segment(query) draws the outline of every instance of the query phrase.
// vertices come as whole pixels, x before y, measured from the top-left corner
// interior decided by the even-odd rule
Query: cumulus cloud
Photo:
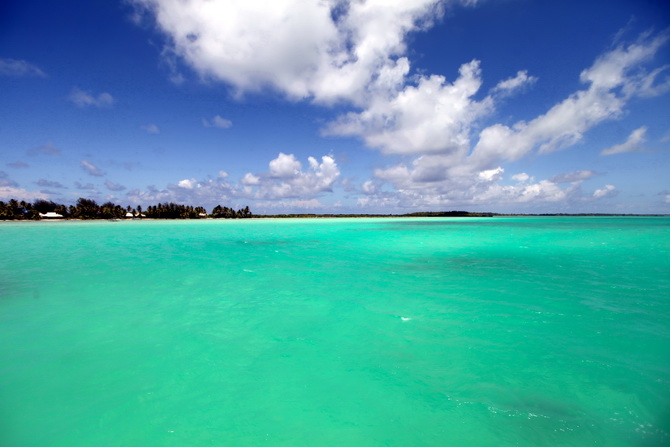
[[[47,144],[40,146],[28,149],[26,153],[30,156],[46,155],[53,156],[57,156],[61,154],[61,151],[51,142],[47,143]]]
[[[529,123],[519,122],[513,128],[500,124],[495,124],[484,129],[480,134],[479,139],[473,151],[470,161],[481,166],[494,162],[519,159],[538,147],[540,153],[547,153],[571,146],[581,141],[585,132],[602,121],[619,117],[622,111],[624,101],[616,95],[598,90],[579,91],[550,109],[547,113],[536,118]]]
[[[519,122],[512,127],[499,124],[491,125],[482,131],[471,157],[472,162],[482,165],[503,160],[516,160],[538,147],[539,153],[547,153],[572,146],[580,141],[588,130],[604,121],[619,118],[622,114],[627,101],[634,95],[647,92],[645,84],[640,82],[639,65],[650,59],[667,39],[666,35],[654,38],[644,35],[637,42],[626,47],[618,47],[599,57],[592,66],[581,73],[580,79],[589,85],[589,89],[577,91],[542,115],[527,123]]]
[[[317,102],[330,103],[342,100],[356,102],[367,95],[370,86],[393,83],[398,59],[406,50],[405,40],[408,33],[430,27],[434,20],[439,19],[444,2],[439,0],[369,1],[363,2],[344,0],[274,0],[271,5],[262,0],[250,0],[243,2],[213,2],[205,0],[194,0],[187,2],[163,2],[156,0],[134,0],[135,4],[153,16],[158,27],[168,38],[166,57],[178,57],[204,78],[223,81],[241,93],[270,87],[294,99],[311,98]],[[476,3],[472,1],[461,1],[466,4]]]
[[[195,204],[212,207],[218,204],[229,206],[234,205],[233,201],[237,199],[229,182],[220,177],[216,179],[210,179],[199,181],[193,178],[180,180],[175,184],[169,184],[166,188],[160,189],[153,185],[149,185],[146,189],[132,189],[127,192],[126,196],[126,200],[135,205],[140,204],[154,204],[164,202],[171,202],[189,204]]]
[[[347,113],[325,127],[325,135],[358,136],[370,147],[379,149],[384,154],[416,155],[409,174],[412,180],[418,182],[433,182],[495,168],[503,162],[520,159],[535,151],[541,155],[573,146],[581,141],[589,130],[603,122],[621,117],[625,112],[625,106],[632,97],[651,94],[649,81],[651,74],[647,75],[641,65],[649,60],[667,40],[667,35],[654,37],[645,33],[633,44],[614,48],[597,58],[593,65],[582,72],[579,78],[589,86],[572,94],[529,122],[520,121],[511,126],[498,123],[489,124],[476,134],[480,122],[492,115],[500,98],[537,80],[525,71],[519,71],[515,77],[499,82],[489,95],[479,100],[474,99],[481,86],[481,71],[477,60],[461,66],[458,78],[452,84],[439,76],[419,76],[416,85],[403,85],[390,94],[374,96],[361,112]],[[395,168],[395,174],[401,174],[401,166]]]
[[[520,174],[516,174],[511,177],[512,179],[521,182],[525,182],[532,178],[526,173],[518,173]]]
[[[515,77],[510,78],[499,82],[493,90],[493,93],[504,95],[509,95],[516,91],[537,81],[538,78],[533,76],[529,76],[527,70],[520,70]]]
[[[515,209],[522,205],[537,204],[554,204],[568,200],[578,194],[576,187],[562,188],[557,184],[548,180],[543,180],[536,182],[520,182],[514,185],[505,185],[501,183],[503,170],[499,169],[482,171],[471,177],[451,178],[438,183],[428,184],[413,183],[410,178],[395,177],[391,183],[396,191],[390,192],[385,191],[378,186],[367,192],[371,193],[358,200],[358,205],[366,208],[379,209],[395,209],[438,208],[464,206],[514,205]],[[376,174],[383,178],[383,173],[378,171]],[[411,170],[406,172],[411,175]]]
[[[642,144],[646,142],[646,138],[645,136],[648,129],[645,125],[632,132],[624,143],[607,148],[602,151],[600,155],[610,155],[628,152],[640,151],[643,150]]]
[[[250,173],[246,173],[245,175],[240,181],[241,184],[247,186],[257,185],[260,184],[260,177],[252,174]]]
[[[502,167],[498,167],[498,168],[482,171],[478,173],[478,179],[488,182],[496,181],[501,179],[504,172],[504,170]]]
[[[144,190],[132,189],[126,195],[126,200],[133,204],[155,203],[169,201],[180,203],[194,203],[210,206],[220,204],[228,206],[242,206],[252,199],[258,206],[268,209],[278,209],[296,207],[317,207],[320,194],[332,191],[333,185],[339,175],[339,170],[333,156],[323,156],[320,161],[313,157],[307,157],[308,165],[305,169],[293,154],[280,153],[277,157],[269,162],[267,172],[257,174],[247,173],[237,182],[230,181],[227,175],[201,180],[194,178],[183,179],[162,189],[150,186]]]
[[[48,199],[48,195],[42,192],[38,192],[28,191],[24,189],[7,186],[0,185],[0,200],[6,200],[15,199],[21,201],[21,200],[29,202],[39,199]]]
[[[341,173],[333,156],[321,156],[321,163],[314,157],[308,157],[308,169],[303,172],[302,165],[293,154],[280,153],[277,157],[269,162],[269,173],[255,175],[248,172],[241,181],[242,189],[237,193],[258,199],[308,198],[312,198],[323,192],[332,191],[332,186]]]
[[[105,92],[101,93],[96,96],[90,92],[74,87],[67,99],[79,107],[83,108],[91,106],[101,108],[111,107],[115,101],[111,94]]]
[[[0,76],[23,77],[38,77],[43,78],[47,77],[46,75],[39,67],[24,60],[20,60],[5,58],[0,58]]]
[[[405,42],[409,33],[429,29],[435,21],[441,19],[443,7],[456,2],[433,0],[382,1],[324,0],[276,0],[271,5],[261,0],[238,2],[131,0],[154,19],[159,30],[167,36],[164,55],[170,62],[182,61],[205,80],[225,82],[238,94],[270,88],[293,100],[305,99],[322,105],[344,105],[352,108],[324,126],[323,135],[354,136],[383,154],[407,156],[402,163],[376,170],[373,178],[361,184],[362,202],[388,206],[402,204],[425,206],[498,200],[516,203],[537,201],[556,202],[578,196],[581,182],[596,173],[585,171],[558,175],[551,179],[537,181],[525,172],[511,177],[517,184],[505,185],[503,163],[535,154],[547,154],[573,146],[582,141],[589,130],[606,121],[622,117],[631,98],[658,95],[670,89],[665,67],[646,70],[644,66],[668,40],[668,34],[645,34],[631,44],[613,47],[595,59],[578,77],[584,86],[532,119],[508,125],[491,120],[499,103],[510,95],[540,81],[521,67],[515,76],[499,81],[490,91],[481,93],[482,75],[479,60],[463,63],[455,80],[436,74],[413,73]],[[340,173],[332,156],[324,157],[321,163],[311,157],[306,171],[294,155],[281,153],[270,165],[267,173],[248,174],[229,192],[259,199],[301,197],[330,188]],[[203,125],[214,126],[214,119],[204,119]],[[476,2],[460,1],[469,6]]]
[[[593,197],[596,199],[600,199],[614,196],[619,191],[617,191],[615,186],[614,185],[606,184],[602,189],[598,189],[593,193]]]
[[[147,124],[140,127],[149,134],[159,134],[160,132],[160,130],[158,126],[154,124]]]
[[[398,130],[404,119],[393,102],[414,89],[419,90],[426,77],[420,79],[416,87],[406,87],[387,102],[376,103],[359,113],[349,115],[335,123],[340,134],[359,135],[370,146],[379,148],[383,153],[397,153],[417,156],[410,162],[375,171],[376,182],[366,184],[369,193],[360,202],[367,206],[390,207],[438,207],[456,204],[501,203],[550,203],[589,199],[580,190],[580,183],[598,174],[590,170],[577,171],[538,181],[522,176],[511,179],[521,182],[512,186],[502,184],[501,163],[524,157],[533,152],[544,154],[570,147],[581,141],[589,130],[603,122],[621,117],[625,112],[625,106],[632,97],[651,94],[644,79],[649,79],[641,65],[652,57],[667,39],[644,34],[633,44],[612,49],[596,59],[593,65],[582,72],[581,80],[589,86],[572,94],[529,122],[520,121],[511,126],[495,123],[482,128],[473,147],[469,142],[478,121],[486,117],[495,107],[497,92],[514,89],[533,81],[522,71],[516,77],[499,83],[490,95],[479,101],[472,100],[480,86],[478,66],[471,62],[467,70],[463,70],[453,86],[466,79],[471,90],[461,98],[460,129],[450,133],[445,130],[458,121],[442,116],[442,138],[430,128],[423,128],[423,136],[433,136],[422,142],[420,134],[401,149],[402,134]],[[608,197],[617,193],[615,189],[605,187],[592,197]],[[458,135],[462,146],[445,144],[446,135]],[[632,137],[632,143],[639,143],[644,131],[639,129]],[[395,193],[382,192],[380,182],[390,184]],[[434,88],[430,92],[439,97],[441,90]],[[376,129],[368,123],[380,123]],[[421,123],[431,123],[430,116]],[[385,141],[380,136],[394,136]],[[374,193],[369,192],[373,185],[376,189]]]
[[[642,94],[646,84],[640,82],[641,63],[648,61],[663,43],[667,40],[665,36],[653,38],[645,34],[636,43],[626,47],[620,46],[599,57],[590,68],[583,71],[580,78],[584,82],[590,84],[588,88],[574,93],[551,108],[544,114],[528,122],[520,121],[511,127],[501,124],[493,124],[486,127],[479,133],[479,139],[468,157],[462,158],[458,168],[452,168],[453,171],[472,169],[486,169],[508,160],[516,160],[525,156],[535,149],[541,155],[572,146],[581,141],[588,130],[605,121],[619,118],[624,112],[625,105],[631,97]]]
[[[272,177],[283,178],[292,178],[298,175],[302,167],[301,163],[297,160],[293,154],[289,154],[279,153],[278,157],[270,161],[269,166],[270,170],[270,174]]]
[[[177,186],[181,188],[188,189],[194,189],[192,188],[197,187],[198,183],[196,179],[194,178],[193,178],[191,179],[185,179],[178,182]]]
[[[233,122],[218,115],[217,115],[210,119],[203,119],[202,122],[204,127],[213,127],[225,129],[232,127]]]
[[[482,84],[480,67],[478,60],[460,66],[459,76],[453,83],[449,83],[443,76],[434,75],[420,78],[416,86],[410,85],[391,96],[383,96],[373,99],[370,105],[360,113],[350,112],[325,127],[324,135],[348,135],[361,137],[369,147],[377,148],[388,154],[420,154],[465,151],[469,148],[471,127],[476,120],[492,111],[492,100],[489,96],[479,102],[473,99]]]
[[[598,88],[609,90],[620,87],[626,96],[631,96],[635,95],[648,97],[664,93],[667,89],[668,79],[660,86],[654,83],[659,74],[666,70],[669,66],[664,66],[653,70],[649,74],[639,64],[648,61],[655,55],[659,48],[665,44],[670,36],[667,32],[654,36],[649,33],[642,34],[637,41],[628,45],[620,45],[612,50],[600,56],[592,66],[581,73],[580,78],[583,82],[589,83]]]
[[[84,171],[88,173],[90,175],[100,177],[105,175],[105,172],[101,170],[92,163],[89,161],[85,160],[81,160],[80,165]]]

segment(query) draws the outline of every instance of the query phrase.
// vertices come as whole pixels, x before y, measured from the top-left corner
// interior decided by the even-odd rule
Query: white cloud
[[[662,45],[666,43],[669,37],[668,33],[663,33],[652,38],[649,33],[645,33],[634,43],[625,46],[621,45],[597,58],[596,62],[589,68],[580,73],[580,79],[584,82],[590,83],[595,88],[610,90],[622,86],[624,91],[627,95],[635,94],[646,96],[653,95],[653,80],[661,72],[657,69],[648,74],[639,67],[641,63],[650,60]],[[638,67],[637,73],[630,74],[631,69]]]
[[[371,180],[366,180],[361,186],[361,190],[364,194],[368,195],[372,195],[377,194],[380,192],[380,184]]]
[[[313,157],[308,157],[309,169],[303,172],[301,163],[291,154],[280,153],[277,157],[269,162],[269,173],[260,175],[247,174],[240,182],[244,187],[236,192],[241,195],[261,199],[296,198],[311,198],[323,192],[330,192],[335,181],[339,176],[340,172],[333,156],[321,156],[321,163]]]
[[[542,180],[538,182],[521,182],[515,185],[504,185],[500,183],[502,171],[498,169],[481,172],[469,177],[451,178],[440,183],[426,184],[420,184],[409,181],[411,177],[403,180],[398,175],[391,184],[395,189],[394,193],[385,192],[378,188],[365,197],[358,199],[358,204],[369,209],[430,209],[450,207],[468,206],[487,207],[491,206],[512,205],[518,210],[521,205],[526,207],[541,204],[550,204],[554,206],[560,202],[564,202],[576,196],[579,191],[574,187],[562,188],[558,185],[548,180]]]
[[[221,178],[227,178],[229,176],[228,172],[224,171],[225,170],[220,170],[218,173],[218,177]]]
[[[100,177],[105,175],[104,171],[100,170],[100,169],[90,162],[86,160],[81,160],[80,165],[84,171],[86,171],[89,175],[96,176]]]
[[[197,179],[193,178],[191,179],[186,179],[179,181],[177,185],[181,188],[190,189],[192,189],[198,185]]]
[[[204,127],[213,127],[225,129],[232,127],[233,122],[218,115],[217,115],[210,119],[203,119],[202,122]]]
[[[567,198],[569,192],[562,189],[554,183],[547,180],[543,180],[536,183],[530,184],[525,183],[513,186],[505,186],[495,183],[491,185],[484,191],[472,198],[474,202],[493,203],[514,203],[537,202],[556,202],[561,201]]]
[[[478,166],[485,166],[505,160],[515,160],[524,156],[537,147],[540,153],[547,153],[569,147],[581,141],[587,131],[606,120],[618,119],[623,113],[625,105],[632,95],[642,93],[645,87],[640,84],[639,73],[629,74],[641,64],[651,58],[662,44],[668,39],[664,36],[653,38],[644,35],[634,44],[612,50],[599,57],[592,66],[581,73],[580,77],[582,81],[590,84],[588,89],[577,91],[561,102],[552,107],[548,112],[534,119],[528,123],[521,121],[511,127],[500,124],[491,125],[482,131],[469,161]]]
[[[101,108],[111,107],[115,102],[113,97],[109,93],[103,92],[96,96],[93,94],[75,87],[67,98],[77,106],[82,108],[90,106]]]
[[[150,186],[144,190],[132,189],[126,195],[126,200],[132,204],[153,204],[161,202],[170,202],[195,204],[212,207],[218,204],[237,208],[254,204],[247,202],[252,201],[258,206],[268,209],[281,209],[318,207],[320,203],[317,199],[321,194],[332,191],[332,187],[339,175],[339,170],[332,156],[322,156],[320,162],[313,157],[308,157],[308,168],[304,170],[293,154],[281,154],[269,163],[270,172],[255,175],[248,172],[236,185],[227,180],[226,176],[220,176],[215,179],[198,180],[194,178],[183,179],[162,189]],[[297,162],[298,170],[288,169],[295,167]],[[272,206],[268,201],[272,201],[277,206]]]
[[[369,146],[377,147],[384,153],[416,154],[415,160],[375,171],[376,182],[364,183],[363,193],[367,195],[358,202],[367,206],[408,208],[450,206],[457,204],[509,203],[514,204],[586,202],[589,198],[600,198],[617,194],[616,189],[606,187],[595,194],[586,196],[580,190],[580,183],[598,174],[591,169],[556,175],[552,179],[536,181],[527,174],[512,177],[520,184],[510,186],[502,184],[502,162],[521,158],[534,151],[544,154],[569,147],[581,141],[588,130],[605,121],[619,118],[624,114],[627,101],[635,95],[642,95],[644,84],[640,82],[641,63],[648,60],[665,40],[643,35],[635,45],[617,48],[598,58],[591,67],[582,73],[582,80],[590,85],[585,89],[577,91],[552,107],[545,113],[527,122],[520,121],[513,125],[491,124],[479,132],[479,139],[472,149],[469,141],[478,120],[494,109],[497,89],[513,89],[530,82],[522,71],[513,79],[499,83],[490,96],[478,102],[470,100],[477,91],[480,74],[473,71],[470,77],[462,75],[452,85],[457,85],[461,79],[469,79],[471,88],[460,109],[471,113],[472,119],[457,115],[462,121],[462,131],[451,133],[461,136],[462,146],[454,145],[450,148],[427,128],[404,144],[400,126],[403,122],[402,108],[395,105],[399,98],[419,87],[407,87],[385,102],[380,100],[358,114],[350,114],[335,123],[338,133],[361,136]],[[610,79],[603,67],[604,63],[619,74]],[[445,115],[442,131],[454,122]],[[395,192],[384,191],[380,186],[388,183]],[[414,101],[411,106],[430,104],[426,101]],[[439,97],[440,90],[434,87],[430,92]],[[632,142],[639,142],[642,135],[635,134]],[[436,138],[442,144],[442,148],[436,147]],[[385,141],[380,136],[394,136]],[[416,132],[421,126],[417,125],[411,129]],[[419,86],[428,78],[420,78]],[[430,116],[422,122],[431,123]],[[377,123],[375,128],[368,123]]]
[[[591,89],[576,93],[550,109],[547,113],[536,118],[529,123],[519,122],[512,128],[499,124],[495,124],[484,129],[481,133],[470,160],[476,165],[483,166],[502,161],[519,159],[538,146],[540,153],[547,153],[574,145],[580,141],[586,131],[603,121],[620,117],[624,101],[612,93]]]
[[[270,176],[280,178],[292,178],[298,175],[302,167],[300,162],[295,157],[292,153],[288,155],[280,152],[277,158],[270,161],[269,165],[270,171]]]
[[[222,179],[209,179],[201,181],[194,179],[185,179],[173,184],[169,184],[165,189],[159,189],[152,185],[143,190],[141,189],[132,189],[127,192],[125,200],[134,205],[140,204],[145,205],[169,202],[180,203],[198,206],[212,207],[218,204],[230,206],[232,198],[230,185]]]
[[[141,129],[145,130],[147,133],[154,134],[159,134],[160,132],[160,130],[158,126],[154,124],[149,124],[141,126]]]
[[[0,199],[5,200],[15,199],[19,201],[27,201],[31,202],[38,199],[42,199],[46,200],[49,198],[47,194],[39,192],[28,191],[24,189],[7,186],[0,186]]]
[[[186,196],[182,194],[180,195],[172,189],[167,189],[159,190],[150,184],[146,190],[136,189],[132,189],[127,192],[125,198],[131,205],[136,205],[140,204],[145,205],[149,205],[168,202],[195,203],[202,203],[193,200],[195,197]]]
[[[518,185],[502,185],[503,162],[520,159],[532,153],[546,154],[570,147],[582,141],[589,130],[606,121],[621,118],[630,98],[656,95],[666,91],[665,66],[646,72],[643,67],[667,40],[667,33],[659,36],[644,35],[631,45],[615,47],[601,55],[579,76],[584,85],[537,117],[510,125],[489,121],[499,101],[539,80],[524,70],[496,84],[487,94],[481,94],[482,77],[478,60],[463,64],[455,80],[448,80],[443,76],[412,73],[406,49],[407,34],[428,28],[441,17],[442,7],[454,2],[434,0],[277,0],[270,3],[260,0],[240,2],[132,0],[154,16],[159,29],[167,35],[166,59],[184,62],[205,80],[218,80],[230,85],[237,94],[271,88],[294,100],[306,99],[320,104],[356,107],[325,126],[324,135],[354,136],[384,154],[413,156],[412,160],[375,171],[375,178],[362,183],[363,202],[390,205],[406,204],[435,205],[501,200],[512,203],[555,202],[578,197],[580,184],[596,172],[586,170],[537,181],[525,172],[512,177]],[[295,156],[281,153],[270,164],[268,173],[246,175],[232,193],[256,199],[302,197],[331,188],[340,171],[331,156],[322,158],[322,164],[310,157],[310,167],[305,171]],[[204,125],[214,126],[214,119],[202,121]]]
[[[0,76],[25,77],[38,77],[45,78],[46,75],[39,67],[24,60],[20,60],[5,58],[0,58]]]
[[[492,99],[488,97],[479,102],[472,98],[481,86],[481,73],[478,60],[461,65],[458,78],[451,84],[442,76],[421,77],[416,86],[408,86],[391,96],[381,96],[374,98],[369,106],[360,113],[352,112],[342,116],[323,130],[325,135],[345,135],[360,136],[369,147],[378,148],[385,154],[416,154],[441,153],[467,150],[472,125],[476,120],[492,111]]]
[[[356,103],[367,96],[370,87],[379,82],[378,89],[395,78],[396,62],[406,51],[405,38],[412,31],[430,28],[434,20],[439,19],[444,2],[439,0],[369,0],[365,2],[346,0],[276,0],[269,2],[262,0],[249,0],[242,2],[216,2],[201,0],[185,2],[149,0],[134,0],[135,4],[151,12],[160,30],[167,35],[167,58],[177,56],[204,78],[219,80],[231,85],[239,94],[270,87],[294,99],[311,98],[318,102],[329,103],[344,100]],[[466,4],[475,4],[471,1],[460,1]]]
[[[611,155],[621,153],[639,151],[643,150],[642,144],[646,142],[645,135],[648,129],[645,125],[632,132],[624,143],[607,148],[602,151],[600,155]]]
[[[597,199],[600,199],[614,196],[617,192],[615,186],[609,184],[604,187],[605,188],[599,189],[598,189],[593,193],[593,197]]]
[[[498,168],[482,171],[478,173],[478,179],[482,181],[489,182],[500,180],[504,171],[503,167],[498,167]]]
[[[260,184],[260,177],[254,175],[250,173],[248,173],[241,179],[240,183],[247,186],[256,185]]]
[[[409,85],[390,92],[373,96],[361,112],[349,112],[325,127],[324,134],[361,137],[369,147],[378,148],[382,153],[425,156],[443,154],[453,156],[449,163],[444,159],[433,165],[431,179],[440,170],[443,177],[456,171],[489,169],[505,161],[522,158],[534,150],[544,154],[572,146],[581,141],[588,130],[605,121],[622,117],[628,99],[649,90],[641,79],[648,80],[649,75],[642,75],[640,64],[648,60],[667,39],[663,37],[652,38],[645,34],[633,45],[614,49],[599,57],[590,68],[582,72],[581,79],[590,85],[587,89],[577,91],[529,122],[521,121],[512,126],[495,123],[486,127],[479,133],[477,142],[469,155],[474,130],[479,121],[494,111],[496,100],[537,79],[520,70],[516,76],[501,82],[492,90],[492,94],[480,100],[473,99],[481,86],[481,76],[478,60],[462,65],[459,77],[451,85],[442,76],[419,77],[416,86]]]
[[[499,94],[503,95],[507,95],[511,94],[515,91],[523,87],[531,84],[537,81],[537,77],[529,76],[526,70],[520,70],[515,77],[504,80],[499,82],[493,90],[493,92]]]

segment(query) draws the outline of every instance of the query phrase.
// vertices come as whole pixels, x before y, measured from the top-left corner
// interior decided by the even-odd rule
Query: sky
[[[131,206],[173,202],[196,206],[248,207],[256,214],[287,213],[395,213],[453,210],[512,213],[670,213],[670,3],[660,0],[267,0],[6,0],[0,3],[0,200],[49,200],[72,205],[79,197]]]

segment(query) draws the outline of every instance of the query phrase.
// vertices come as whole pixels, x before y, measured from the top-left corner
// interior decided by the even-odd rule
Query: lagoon
[[[238,221],[0,222],[0,446],[326,446],[443,446],[448,445],[503,446],[664,445],[670,440],[670,217],[498,217],[494,218],[260,219]]]

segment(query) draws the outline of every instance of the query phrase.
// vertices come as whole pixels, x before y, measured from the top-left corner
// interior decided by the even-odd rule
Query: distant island
[[[212,218],[254,218],[248,206],[238,210],[218,205],[209,213],[201,206],[189,206],[169,202],[150,206],[145,209],[139,205],[134,208],[130,206],[124,207],[110,202],[106,202],[99,206],[93,199],[79,198],[75,205],[68,206],[51,201],[39,199],[31,203],[12,199],[7,202],[0,201],[0,220],[28,220],[61,219],[96,220],[137,219],[189,219]]]
[[[7,202],[0,201],[0,220],[50,220],[57,219],[80,220],[160,219],[203,219],[208,218],[223,219],[270,218],[349,218],[414,217],[493,217],[516,216],[669,216],[665,214],[619,214],[597,213],[557,213],[525,214],[457,211],[421,212],[401,214],[320,214],[306,213],[257,215],[252,213],[248,206],[237,210],[229,207],[216,205],[209,214],[203,206],[191,206],[169,202],[143,207],[139,205],[135,207],[128,206],[124,207],[108,201],[100,205],[91,199],[79,198],[75,205],[68,206],[47,200],[39,199],[31,203],[12,199]]]

